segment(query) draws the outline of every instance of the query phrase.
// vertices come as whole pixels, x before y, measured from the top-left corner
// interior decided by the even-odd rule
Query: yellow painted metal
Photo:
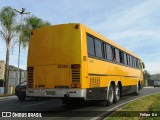
[[[70,86],[71,82],[71,72],[70,65],[73,64],[80,64],[81,62],[81,46],[80,33],[80,29],[76,29],[74,24],[68,24],[64,25],[59,25],[41,28],[33,31],[30,40],[28,56],[28,66],[33,66],[34,68],[34,87],[50,88],[54,88],[56,86]]]
[[[140,59],[137,55],[134,54],[110,40],[100,35],[92,30],[81,24],[71,23],[73,24],[65,24],[46,27],[34,30],[31,35],[30,40],[28,56],[28,66],[34,66],[34,88],[38,87],[47,88],[55,88],[55,86],[67,86],[71,87],[72,81],[72,77],[71,64],[80,64],[80,80],[81,88],[99,87],[104,87],[109,85],[110,81],[115,81],[116,84],[119,81],[121,81],[123,86],[136,85],[139,80],[143,84],[143,78],[142,69],[129,68],[129,67],[100,60],[88,57],[86,34],[86,32],[100,39],[105,41],[114,46]],[[94,73],[97,76],[93,76]]]
[[[89,88],[90,86],[90,79],[95,79],[95,80],[99,78],[95,78],[98,77],[100,78],[100,87],[102,87],[109,86],[109,85],[111,81],[115,81],[116,85],[118,82],[119,81],[121,81],[123,87],[124,86],[137,85],[137,84],[139,80],[142,85],[143,83],[143,73],[142,69],[138,69],[132,68],[118,64],[113,63],[100,60],[88,57],[87,58],[87,62],[82,61],[83,71],[84,71],[82,74],[83,84],[83,88]],[[110,40],[104,37],[92,30],[83,25],[81,25],[82,46],[83,47],[82,52],[82,56],[88,56],[87,47],[86,33],[88,33],[110,44],[122,50],[131,55],[136,57],[136,58],[140,59],[139,56],[136,55],[122,47]],[[96,74],[96,77],[95,76],[91,76],[88,74]]]

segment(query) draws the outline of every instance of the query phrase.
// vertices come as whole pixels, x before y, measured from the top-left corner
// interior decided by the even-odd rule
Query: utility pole
[[[22,8],[21,11],[20,11],[16,9],[15,10],[14,8],[15,12],[19,13],[21,17],[20,24],[20,36],[21,34],[22,30],[23,16],[25,14],[30,14],[30,12],[25,12],[25,8]],[[20,84],[21,82],[21,78],[19,77],[20,73],[19,67],[20,63],[20,48],[21,42],[20,37],[19,35],[19,46],[18,59],[18,70],[17,81],[18,79]]]

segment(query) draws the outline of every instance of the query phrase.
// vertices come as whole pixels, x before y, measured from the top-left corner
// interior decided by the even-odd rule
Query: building
[[[2,60],[0,60],[0,80],[4,80],[5,68],[5,62]]]
[[[8,85],[9,87],[13,86],[14,87],[24,81],[26,81],[26,71],[22,69],[19,70],[19,78],[18,75],[18,68],[12,65],[9,65],[9,76]],[[4,76],[5,72],[5,62],[4,61],[0,61],[0,86],[5,86],[3,85],[5,80],[4,81],[5,78]]]
[[[3,88],[4,84],[4,80],[5,68],[5,62],[2,60],[0,60],[0,94],[4,94],[4,86]]]

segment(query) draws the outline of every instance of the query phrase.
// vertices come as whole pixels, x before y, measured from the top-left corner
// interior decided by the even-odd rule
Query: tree
[[[8,93],[8,83],[9,79],[8,81],[9,77],[9,61],[10,49],[11,41],[16,34],[16,17],[17,15],[11,7],[7,6],[5,7],[3,7],[0,12],[0,20],[1,28],[0,33],[1,37],[5,40],[6,46],[6,67],[5,71],[6,69],[5,74],[5,94]]]
[[[25,20],[25,22],[22,26],[22,29],[21,30],[22,30],[19,37],[21,46],[24,48],[25,48],[27,47],[29,43],[29,39],[31,31],[37,28],[46,27],[44,26],[48,26],[51,24],[47,21],[45,21],[35,16],[29,16],[31,17],[27,17]],[[19,26],[21,25],[17,26],[17,31],[21,29],[20,28],[21,26]],[[19,42],[17,40],[15,44]]]
[[[148,86],[148,82],[150,79],[150,75],[147,70],[144,70],[143,74],[144,74],[145,87],[146,86]]]

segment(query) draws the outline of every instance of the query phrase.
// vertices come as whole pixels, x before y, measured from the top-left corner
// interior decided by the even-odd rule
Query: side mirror
[[[142,64],[142,68],[145,69],[145,65],[143,61]]]

